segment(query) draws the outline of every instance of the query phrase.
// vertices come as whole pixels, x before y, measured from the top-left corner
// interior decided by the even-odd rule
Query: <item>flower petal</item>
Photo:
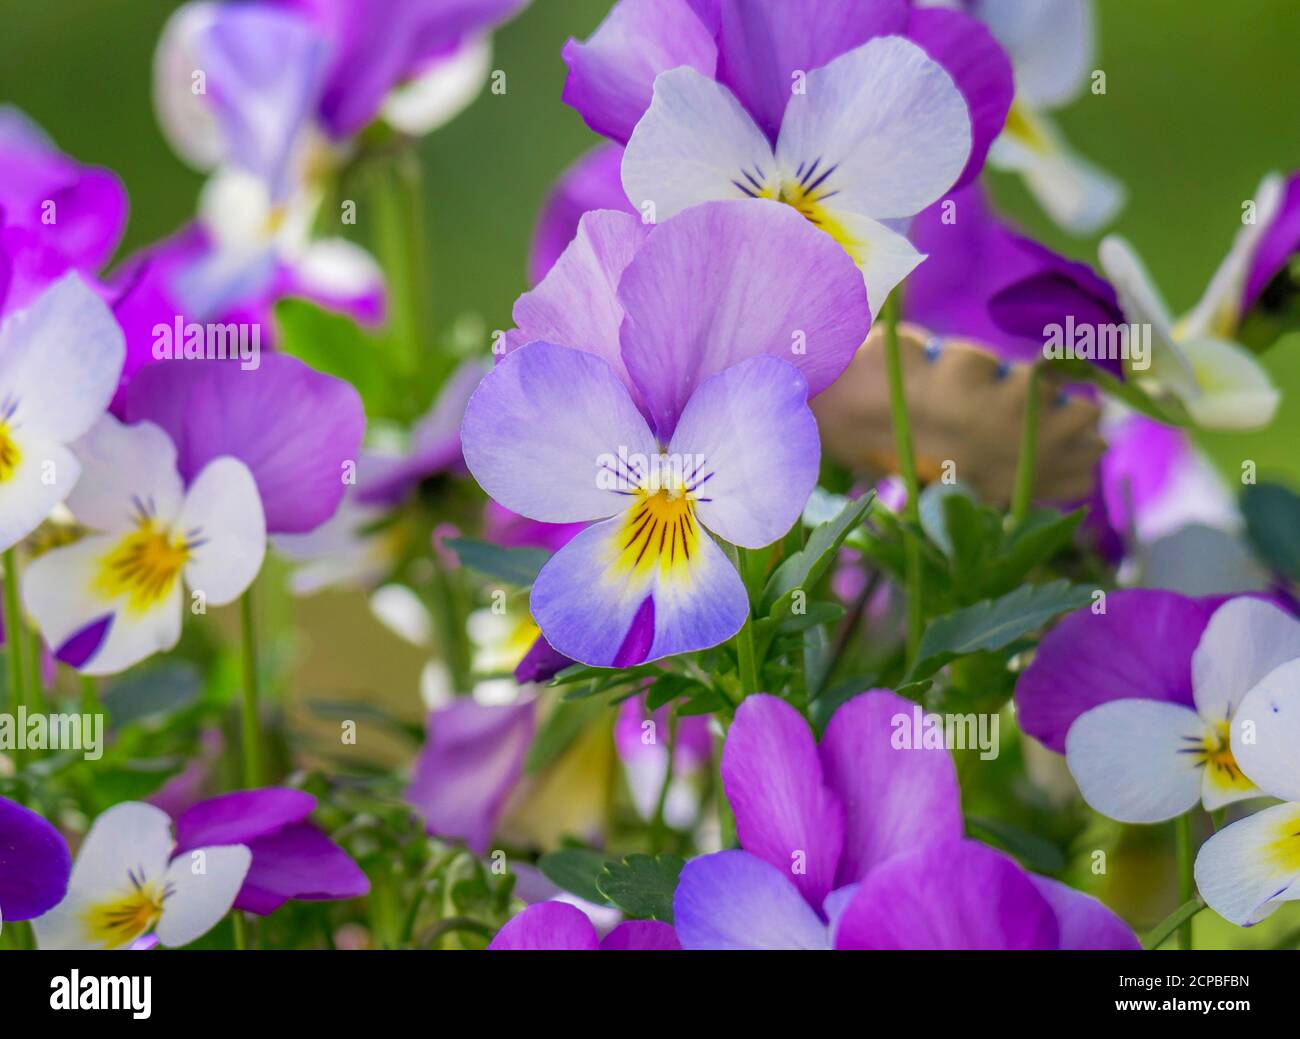
[[[529,281],[535,285],[542,281],[575,236],[582,216],[587,212],[608,209],[638,215],[627,199],[621,180],[622,148],[612,143],[602,143],[584,154],[562,174],[544,202],[534,235],[529,260]]]
[[[1054,911],[1025,872],[1010,858],[975,841],[963,840],[930,846],[911,854],[896,856],[869,873],[840,917],[835,936],[836,949],[958,949],[962,950],[1053,949],[1059,946],[1059,929]]]
[[[39,916],[56,906],[66,895],[71,869],[71,860],[66,842],[58,830],[38,814],[6,798],[0,797],[0,912],[3,916],[2,922],[15,922]]]
[[[844,371],[869,329],[870,315],[860,272],[839,246],[787,206],[767,201],[746,200],[710,203],[690,209],[655,229],[626,270],[618,288],[626,313],[622,334],[623,354],[630,374],[642,391],[656,430],[667,440],[694,389],[708,377],[749,357],[770,354],[792,363],[807,378],[810,397],[822,391]]]
[[[172,824],[165,812],[153,806],[139,802],[122,802],[98,815],[81,845],[71,874],[70,886],[83,891],[94,892],[117,889],[129,883],[128,871],[133,869],[152,879],[161,878],[166,871],[173,847]]]
[[[596,951],[600,946],[594,926],[580,909],[561,901],[547,901],[530,906],[507,922],[499,931],[488,946],[490,950],[532,951],[539,950],[578,951]]]
[[[193,591],[201,592],[211,605],[224,605],[239,597],[250,585],[261,569],[266,547],[266,525],[258,490],[252,474],[244,463],[232,457],[221,457],[211,462],[202,469],[189,488],[177,523],[189,542],[189,559],[185,566],[185,581]]]
[[[733,850],[707,855],[688,862],[681,872],[674,898],[674,926],[683,949],[736,950],[826,949],[830,946],[826,926],[802,896],[785,871],[745,851]]]
[[[316,805],[316,797],[301,790],[271,787],[228,793],[202,801],[185,810],[176,820],[176,855],[198,847],[231,844],[247,844],[253,840],[309,818]]]
[[[1255,246],[1240,305],[1243,311],[1253,306],[1273,279],[1285,266],[1293,254],[1300,249],[1300,173],[1294,173],[1286,179],[1277,208],[1262,237]],[[1265,209],[1264,198],[1267,186],[1263,185],[1256,193],[1257,213]]]
[[[1205,726],[1193,710],[1182,705],[1147,699],[1130,699],[1106,703],[1084,713],[1071,725],[1066,741],[1067,763],[1088,805],[1110,818],[1129,823],[1152,823],[1170,819],[1192,808],[1201,797]]]
[[[778,698],[758,693],[744,699],[727,734],[720,769],[725,791],[735,816],[737,836],[743,848],[782,871],[811,905],[819,906],[834,886],[844,841],[845,809],[824,778],[815,739],[806,721],[793,707]]]
[[[252,855],[252,863],[234,904],[235,908],[267,916],[289,900],[315,901],[342,900],[366,896],[370,889],[368,877],[345,851],[314,825],[305,822],[290,825],[246,843]]]
[[[600,943],[600,951],[621,950],[646,951],[657,951],[680,950],[682,947],[672,926],[666,923],[650,920],[631,920],[618,924]]]
[[[808,74],[807,91],[791,98],[777,144],[777,158],[786,174],[802,169],[805,190],[813,191],[807,170],[820,159],[821,190],[838,192],[835,207],[878,220],[915,215],[952,188],[968,162],[971,150],[971,121],[964,99],[948,72],[917,45],[899,36],[874,39]]]
[[[182,482],[177,470],[176,448],[164,430],[150,421],[127,426],[111,414],[106,414],[73,446],[83,472],[66,503],[79,522],[96,531],[115,532],[133,528],[142,504],[159,520],[170,522],[180,513],[183,500]]]
[[[1144,264],[1128,242],[1120,236],[1112,234],[1103,239],[1099,246],[1098,255],[1102,271],[1113,286],[1128,322],[1150,326],[1152,345],[1150,368],[1143,374],[1185,398],[1191,398],[1198,392],[1195,374],[1187,359],[1173,340],[1173,322],[1167,307]]]
[[[750,548],[762,548],[786,534],[799,518],[817,481],[821,448],[816,422],[807,404],[807,382],[796,368],[772,356],[748,359],[705,380],[687,402],[667,450],[670,458],[693,458],[691,483],[697,490],[696,512],[701,522],[728,542]]]
[[[898,718],[912,719],[917,705],[885,690],[873,690],[850,699],[835,712],[826,728],[820,747],[820,758],[828,786],[837,794],[846,812],[844,849],[836,876],[837,886],[863,879],[875,867],[895,855],[916,850],[924,845],[960,839],[964,831],[956,769],[946,748],[926,749],[916,743],[909,749],[898,749],[892,744]]]
[[[631,465],[659,454],[654,438],[615,371],[599,357],[587,352],[537,341],[507,355],[483,380],[466,407],[461,440],[467,467],[490,497],[513,511],[543,522],[565,523],[609,517],[626,506]]]
[[[1194,873],[1198,890],[1209,906],[1222,917],[1240,926],[1249,926],[1267,917],[1285,901],[1300,899],[1300,819],[1300,804],[1288,803],[1264,809],[1217,832],[1200,848],[1195,862]]]
[[[1037,890],[1047,901],[1055,913],[1060,932],[1059,948],[1066,950],[1080,950],[1107,949],[1135,951],[1141,949],[1141,944],[1132,930],[1121,918],[1096,898],[1053,879],[1031,874],[1030,878]]]
[[[976,0],[970,6],[974,15],[986,24],[1009,52],[1015,67],[1016,88],[1029,104],[1051,108],[1064,104],[1080,92],[1091,62],[1094,49],[1091,0]]]
[[[82,475],[82,468],[74,453],[58,442],[26,435],[21,431],[5,432],[13,461],[0,485],[0,551],[8,549],[36,530],[56,506],[65,500]]]
[[[1194,697],[1198,713],[1208,722],[1230,721],[1245,695],[1282,664],[1300,657],[1300,621],[1271,602],[1244,596],[1226,602],[1215,611],[1205,629],[1192,659]]]
[[[1300,803],[1300,759],[1295,751],[1300,744],[1300,659],[1294,659],[1280,666],[1264,677],[1243,697],[1234,717],[1231,732],[1231,745],[1234,759],[1241,769],[1265,794]]]
[[[346,314],[368,325],[377,325],[384,320],[386,302],[383,272],[371,254],[355,243],[338,237],[317,239],[295,256],[286,271],[282,290],[285,295],[301,296],[316,302],[327,309]]]
[[[250,868],[252,856],[248,848],[240,844],[196,849],[177,857],[166,871],[166,883],[169,893],[155,931],[160,943],[169,947],[181,947],[203,936],[229,912]]]
[[[1179,340],[1177,347],[1195,374],[1196,392],[1184,396],[1183,401],[1193,421],[1203,428],[1217,430],[1250,430],[1262,428],[1272,422],[1281,402],[1281,394],[1272,381],[1267,370],[1251,352],[1237,343],[1208,336]]]

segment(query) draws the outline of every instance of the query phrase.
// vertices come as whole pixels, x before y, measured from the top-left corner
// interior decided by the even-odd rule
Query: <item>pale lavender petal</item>
[[[1287,179],[1279,210],[1256,246],[1247,276],[1241,306],[1243,314],[1256,302],[1272,280],[1300,248],[1300,173],[1294,173]]]
[[[788,873],[745,851],[725,851],[692,860],[682,869],[674,899],[674,926],[683,949],[742,950],[827,949],[830,945],[827,927],[791,882]]]
[[[0,797],[0,916],[6,924],[40,916],[60,903],[66,894],[71,868],[71,860],[67,844],[58,830],[38,814],[4,797]]]
[[[861,273],[844,249],[787,205],[761,200],[707,202],[681,213],[654,230],[625,271],[618,289],[626,314],[622,332],[623,357],[662,439],[668,439],[694,389],[710,376],[749,357],[771,354],[796,366],[807,380],[810,397],[822,391],[844,371],[867,334],[871,318]]]
[[[1152,699],[1193,706],[1191,659],[1202,632],[1221,599],[1193,599],[1171,592],[1142,589],[1130,589],[1107,592],[1104,613],[1095,613],[1087,606],[1066,617],[1042,640],[1032,663],[1019,680],[1015,695],[1018,722],[1024,731],[1057,752],[1064,753],[1066,735],[1075,718],[1099,704],[1125,699]]]
[[[716,48],[712,35],[688,0],[619,0],[587,42],[570,39],[563,49],[563,58],[569,69],[562,100],[578,111],[591,129],[624,144],[650,103],[654,79],[660,72],[686,65],[712,77],[716,61]]]
[[[895,857],[868,874],[839,920],[834,939],[838,949],[919,949],[988,950],[1057,949],[1060,931],[1053,910],[1028,876],[1012,859],[977,842],[965,840],[929,846],[918,852]]]
[[[1060,931],[1059,948],[1069,950],[1083,950],[1108,949],[1137,951],[1142,945],[1131,928],[1117,915],[1097,899],[1053,879],[1031,874],[1031,879],[1038,891],[1047,901],[1055,913]]]
[[[492,950],[534,951],[548,950],[569,951],[596,951],[600,946],[594,926],[582,911],[564,902],[550,901],[530,906],[506,923],[493,939],[488,948]]]
[[[961,838],[964,830],[956,771],[949,752],[943,748],[925,749],[912,743],[909,749],[895,748],[893,739],[902,718],[911,727],[920,705],[885,690],[871,690],[848,701],[837,710],[827,726],[820,747],[820,759],[829,787],[837,794],[845,810],[844,847],[835,881],[840,886],[865,878],[874,867],[896,855]]]
[[[643,920],[624,921],[614,928],[599,944],[602,951],[620,950],[643,951],[657,951],[680,950],[682,947],[672,926],[663,922]]]
[[[844,807],[825,781],[814,737],[806,721],[792,706],[773,696],[758,694],[747,697],[738,709],[725,741],[721,768],[722,782],[736,819],[736,833],[743,848],[781,870],[812,906],[819,906],[835,884],[844,838]]]
[[[209,361],[161,362],[142,369],[127,389],[124,409],[128,423],[149,420],[162,426],[177,445],[180,474],[190,481],[213,459],[228,454],[246,463],[256,480],[270,533],[302,533],[316,528],[335,514],[345,490],[349,463],[356,463],[366,422],[359,394],[348,382],[316,371],[287,354],[262,354],[259,368],[245,371],[238,362]]]
[[[461,696],[445,707],[429,714],[426,742],[416,761],[406,798],[421,814],[431,835],[464,840],[477,853],[486,851],[507,797],[521,776],[525,758],[535,733],[535,701],[529,700],[506,706],[486,706]]]
[[[621,181],[622,148],[613,143],[602,143],[586,153],[563,173],[545,201],[534,234],[529,261],[529,281],[535,285],[542,281],[575,236],[582,216],[589,211],[606,210],[624,211],[636,215],[636,211],[628,200]]]

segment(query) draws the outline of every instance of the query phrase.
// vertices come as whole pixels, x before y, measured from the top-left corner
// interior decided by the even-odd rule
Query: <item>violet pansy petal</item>
[[[252,862],[234,907],[266,916],[288,900],[321,901],[363,897],[370,890],[367,876],[346,852],[319,829],[310,823],[296,823],[245,843],[252,854]]]
[[[547,682],[562,670],[575,662],[553,649],[543,636],[539,635],[515,669],[514,673],[516,681],[522,684]]]
[[[624,191],[621,178],[622,148],[612,143],[602,143],[584,154],[562,174],[544,202],[533,238],[529,261],[529,281],[535,285],[541,282],[576,235],[580,220],[585,213],[596,210],[611,210],[635,213]]]
[[[962,840],[930,846],[909,855],[895,856],[865,877],[836,927],[835,946],[840,949],[936,949],[981,950],[1054,949],[1059,945],[1059,927],[1054,911],[1025,872],[1010,858],[975,841]]]
[[[682,947],[672,926],[666,923],[650,920],[630,920],[617,925],[600,943],[600,950],[662,951],[680,950]]]
[[[806,720],[792,707],[778,698],[757,693],[744,699],[728,732],[722,757],[721,774],[725,791],[735,816],[737,835],[743,848],[782,871],[811,905],[819,906],[834,886],[844,840],[844,807],[824,780],[815,740]]]
[[[964,831],[955,766],[947,749],[921,747],[918,736],[905,747],[895,748],[893,739],[903,723],[913,729],[921,707],[886,690],[871,690],[848,701],[837,710],[827,726],[820,747],[820,760],[828,785],[844,806],[845,822],[844,847],[836,877],[837,886],[863,879],[873,868],[897,854],[910,852],[926,845],[959,839]]]
[[[346,488],[346,465],[357,460],[365,424],[365,413],[355,388],[342,380],[316,371],[286,354],[263,353],[258,369],[244,371],[239,363],[219,361],[164,362],[148,366],[137,375],[127,390],[124,409],[129,422],[151,420],[164,428],[176,443],[181,476],[190,481],[214,458],[228,454],[246,463],[257,484],[270,533],[303,533],[319,526],[335,514]]]
[[[774,950],[830,948],[827,927],[792,883],[788,873],[743,850],[722,851],[689,861],[682,870],[674,897],[674,927],[683,948],[695,950]]]
[[[306,820],[315,809],[317,799],[306,792],[290,788],[276,788],[272,787],[229,793],[203,801],[188,809],[176,819],[176,853],[200,847],[231,844],[244,844],[293,824]]]
[[[6,923],[35,918],[53,908],[62,901],[67,891],[71,867],[71,860],[67,844],[56,828],[38,814],[4,797],[0,797],[0,918]]]
[[[498,503],[515,512],[543,522],[564,523],[606,518],[628,506],[636,472],[658,457],[658,445],[618,375],[602,358],[588,352],[536,341],[510,353],[484,378],[466,406],[462,430],[462,446],[467,467],[480,485]]]
[[[620,277],[650,232],[650,227],[632,214],[599,210],[582,215],[575,235],[542,282],[517,300],[512,313],[519,330],[509,337],[508,345],[542,341],[588,352],[603,359],[627,386],[632,387],[620,350],[619,332],[624,313],[616,292]]]
[[[428,719],[426,741],[418,756],[405,797],[423,816],[428,832],[437,836],[461,839],[475,852],[485,852],[506,800],[522,774],[524,761],[535,732],[535,702],[530,699],[512,705],[488,706],[460,696],[449,705],[431,712]]]
[[[795,73],[808,73],[876,36],[903,32],[909,14],[904,0],[820,0],[815,15],[800,4],[743,0],[720,0],[718,78],[739,99],[770,139],[775,141],[790,97]]]
[[[690,466],[686,476],[696,498],[696,515],[706,527],[730,543],[750,548],[767,546],[788,532],[802,513],[819,475],[820,445],[817,424],[807,404],[807,383],[799,370],[776,357],[756,357],[742,362],[706,379],[687,402],[668,448],[668,456]]]
[[[1041,641],[1035,659],[1018,681],[1015,697],[1018,722],[1024,731],[1060,754],[1065,751],[1065,737],[1072,723],[1084,712],[1109,701],[1136,698],[1193,706],[1191,664],[1193,652],[1219,600],[1198,600],[1159,590],[1132,589],[1109,592],[1104,613],[1094,613],[1090,606],[1069,615]]]
[[[562,99],[579,112],[592,130],[624,143],[650,103],[654,79],[660,72],[686,65],[712,77],[716,62],[716,48],[712,35],[687,0],[619,0],[587,42],[571,40],[563,48],[563,58],[569,70]]]
[[[797,366],[808,382],[810,397],[822,391],[844,371],[869,330],[870,314],[861,275],[843,248],[789,207],[762,199],[705,203],[666,221],[652,233],[625,271],[618,290],[626,312],[622,333],[623,358],[641,392],[660,438],[668,439],[691,393],[708,377],[749,357],[770,354]]]
[[[675,654],[707,648],[724,642],[739,630],[749,613],[748,598],[737,571],[710,536],[688,517],[672,525],[673,539],[668,542],[669,525],[636,510],[658,506],[634,506],[623,515],[591,526],[577,535],[543,567],[532,589],[530,609],[548,643],[559,653],[590,666],[629,666]]]
[[[1031,874],[1030,878],[1037,890],[1047,901],[1055,913],[1059,928],[1059,948],[1066,950],[1122,950],[1137,951],[1142,945],[1131,928],[1116,914],[1096,898],[1053,879]]]
[[[581,910],[565,902],[549,901],[530,906],[506,923],[487,947],[492,950],[531,951],[596,951],[600,945],[594,926]]]
[[[1240,308],[1243,313],[1256,302],[1272,280],[1286,265],[1288,261],[1300,248],[1300,172],[1288,177],[1283,190],[1279,209],[1256,245],[1246,277]]]

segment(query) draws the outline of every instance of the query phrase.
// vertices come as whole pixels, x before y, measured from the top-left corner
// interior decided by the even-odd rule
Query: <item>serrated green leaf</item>
[[[562,889],[598,905],[609,905],[608,901],[597,887],[596,879],[605,867],[605,856],[599,852],[578,848],[563,848],[544,855],[538,860],[538,867],[546,878]]]
[[[197,668],[185,661],[166,661],[126,675],[113,681],[103,694],[102,700],[114,729],[151,717],[160,717],[183,710],[197,702],[202,694],[203,680]]]
[[[664,853],[654,858],[641,854],[633,854],[618,862],[608,862],[596,879],[596,885],[600,893],[634,919],[651,919],[673,924],[673,898],[680,873],[686,861],[679,856]]]
[[[507,548],[476,539],[461,538],[446,540],[445,545],[455,552],[462,565],[510,585],[523,588],[531,585],[551,555],[543,549],[525,547]]]

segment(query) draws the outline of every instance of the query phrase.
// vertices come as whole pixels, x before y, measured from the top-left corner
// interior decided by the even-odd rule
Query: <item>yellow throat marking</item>
[[[95,591],[106,599],[115,600],[124,596],[128,597],[127,609],[143,614],[159,604],[170,594],[190,556],[190,548],[183,537],[160,525],[152,518],[142,518],[135,530],[125,535],[101,561],[95,580]]]

